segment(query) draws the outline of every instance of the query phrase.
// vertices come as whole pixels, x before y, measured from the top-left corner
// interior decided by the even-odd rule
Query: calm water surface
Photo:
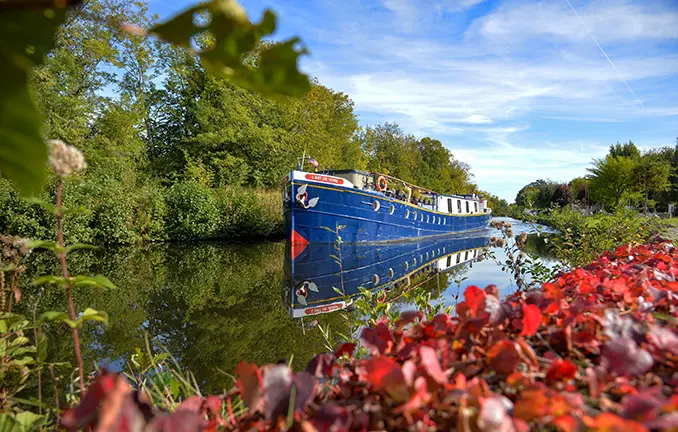
[[[482,232],[446,240],[415,245],[405,243],[373,247],[342,245],[343,272],[341,278],[332,246],[314,247],[292,253],[286,243],[159,245],[113,248],[76,254],[69,258],[73,274],[105,274],[117,285],[117,290],[84,289],[75,293],[76,310],[92,307],[109,312],[111,324],[107,327],[92,325],[86,328],[82,337],[87,363],[119,369],[136,347],[144,347],[146,337],[168,349],[181,365],[193,371],[198,380],[206,384],[207,390],[228,387],[233,383],[223,371],[231,374],[240,359],[261,364],[292,358],[294,368],[303,368],[314,354],[323,351],[324,340],[318,328],[310,328],[309,322],[317,320],[337,331],[344,331],[347,327],[337,312],[296,318],[291,316],[321,311],[321,306],[339,301],[332,287],[343,287],[347,294],[355,293],[358,285],[378,290],[399,287],[429,278],[427,285],[440,292],[445,304],[452,304],[460,281],[462,294],[466,286],[495,284],[503,295],[515,290],[511,277],[491,259],[474,259],[484,255],[491,236],[499,234],[497,230],[489,228]],[[50,356],[56,359],[73,356],[70,332],[51,326]],[[66,310],[61,292],[47,289],[42,296],[37,310]],[[548,263],[555,263],[548,255],[542,238],[532,234],[527,249]],[[43,274],[53,271],[55,263],[47,257],[37,256],[34,265]],[[534,232],[533,227],[513,220],[515,233]],[[499,260],[505,260],[503,250],[495,248],[494,253]],[[402,311],[413,307],[402,300],[397,305]]]

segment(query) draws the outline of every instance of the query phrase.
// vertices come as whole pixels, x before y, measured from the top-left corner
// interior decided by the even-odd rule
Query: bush
[[[250,188],[230,187],[224,187],[215,190],[215,196],[221,217],[222,217],[218,237],[227,239],[247,237],[251,238],[264,238],[281,236],[283,228],[282,205],[282,197],[280,192],[275,190],[259,190]]]
[[[557,257],[568,264],[575,266],[582,265],[595,259],[604,252],[626,244],[638,245],[647,241],[650,237],[663,231],[664,225],[660,219],[645,217],[637,213],[629,211],[622,211],[612,214],[600,214],[592,216],[585,216],[579,212],[568,209],[552,210],[540,216],[539,221],[560,231],[560,235],[553,238],[551,248]]]
[[[175,240],[193,240],[213,238],[219,226],[219,212],[210,189],[192,180],[175,183],[166,193],[165,198],[167,209],[165,220],[166,229],[170,239]]]

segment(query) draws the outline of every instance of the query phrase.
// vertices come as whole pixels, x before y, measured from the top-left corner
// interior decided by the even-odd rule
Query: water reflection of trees
[[[237,363],[242,360],[261,364],[294,357],[294,366],[302,369],[314,354],[322,350],[323,342],[320,332],[305,332],[288,314],[280,300],[280,290],[283,283],[283,245],[277,242],[252,245],[230,245],[212,244],[190,245],[156,245],[143,247],[110,249],[73,255],[71,267],[73,273],[105,274],[118,286],[117,291],[83,290],[76,293],[76,309],[81,310],[88,306],[110,313],[111,325],[104,330],[99,326],[87,326],[82,336],[84,356],[87,364],[110,362],[119,367],[137,347],[144,347],[146,334],[153,336],[156,343],[161,343],[176,357],[180,364],[194,372],[197,379],[215,390],[231,386],[231,379],[217,370],[232,373]],[[70,335],[65,329],[49,327],[51,358],[68,358],[72,357]],[[42,295],[40,310],[66,310],[61,293],[52,288]],[[42,273],[53,272],[56,264],[47,254],[34,257],[33,269]],[[319,318],[338,329],[342,326],[339,315],[330,315]],[[30,300],[36,296],[31,288],[25,295]]]

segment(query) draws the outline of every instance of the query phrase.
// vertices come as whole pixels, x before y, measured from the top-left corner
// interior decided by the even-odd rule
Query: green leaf
[[[42,120],[29,92],[29,75],[33,67],[42,63],[43,57],[53,46],[55,32],[65,17],[65,9],[15,8],[4,7],[0,19],[0,62],[3,66],[0,70],[0,80],[3,84],[3,90],[0,94],[0,170],[2,176],[12,180],[23,193],[32,194],[40,188],[46,177],[47,146],[41,135]]]
[[[40,317],[40,321],[56,321],[60,322],[68,320],[68,316],[69,315],[64,312],[52,311],[47,311],[49,312],[44,312]]]
[[[28,246],[32,249],[46,249],[51,251],[55,253],[59,253],[65,250],[59,246],[57,242],[51,241],[45,241],[35,240],[30,242],[29,242]]]
[[[253,67],[245,63],[244,59],[255,50],[264,37],[272,34],[276,28],[276,16],[272,11],[266,10],[260,22],[254,25],[250,22],[244,10],[236,0],[213,0],[180,13],[168,21],[152,27],[149,32],[167,41],[191,49],[193,38],[204,32],[208,32],[212,38],[211,42],[198,54],[206,70],[216,75],[224,76],[237,82],[242,86],[273,96],[301,96],[311,89],[308,76],[299,72],[297,63],[300,56],[308,53],[305,48],[297,48],[301,41],[297,38],[266,46],[260,51]],[[205,14],[210,14],[206,19]]]
[[[97,249],[97,247],[93,245],[83,244],[73,244],[75,245],[70,245],[65,248],[66,253],[70,253],[70,252],[75,250],[92,249]]]
[[[33,280],[32,285],[38,285],[53,284],[61,286],[65,286],[65,281],[64,277],[57,276],[51,275],[44,275],[46,276],[41,276]]]
[[[116,289],[116,287],[109,279],[102,275],[97,275],[93,276],[76,276],[72,278],[73,284],[74,287],[81,286],[92,286],[101,288]]]
[[[79,327],[87,321],[92,321],[103,322],[104,324],[108,324],[108,315],[106,312],[100,311],[90,308],[86,308],[81,317],[76,321],[77,327]]]

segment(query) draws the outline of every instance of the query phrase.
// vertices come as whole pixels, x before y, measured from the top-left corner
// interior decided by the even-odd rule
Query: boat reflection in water
[[[285,253],[285,265],[286,283],[284,295],[284,301],[294,319],[339,310],[347,306],[343,296],[338,292],[344,292],[346,296],[353,297],[359,294],[359,287],[373,291],[406,288],[412,283],[412,279],[447,271],[478,259],[489,244],[489,236],[487,232],[478,232],[472,234],[448,236],[425,239],[419,241],[384,244],[343,243],[338,251],[333,244],[322,243],[314,244],[306,244],[302,250],[293,250],[288,242]]]

